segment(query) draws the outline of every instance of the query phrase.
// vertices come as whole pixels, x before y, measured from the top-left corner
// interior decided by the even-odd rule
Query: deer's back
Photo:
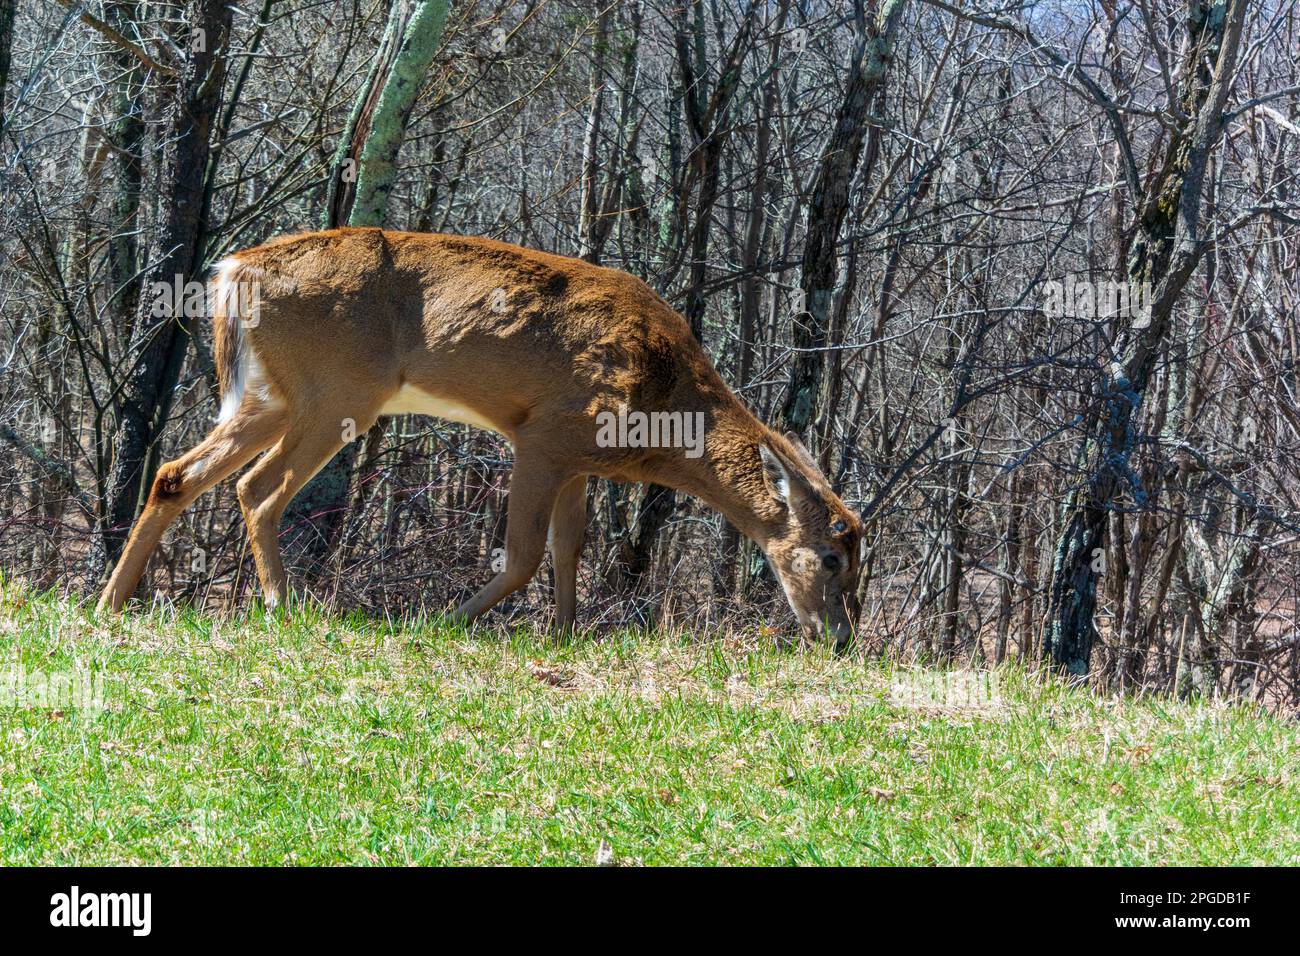
[[[274,365],[299,365],[282,374],[311,376],[305,362],[359,386],[395,391],[407,385],[468,407],[507,434],[542,416],[567,419],[586,432],[596,413],[623,405],[644,411],[699,406],[706,394],[726,390],[682,318],[639,279],[620,271],[483,238],[361,229],[340,229],[286,237],[237,254],[239,259],[264,277],[262,320],[251,333],[255,348]]]

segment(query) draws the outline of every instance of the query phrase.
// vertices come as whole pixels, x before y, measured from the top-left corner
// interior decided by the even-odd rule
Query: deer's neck
[[[768,440],[768,429],[760,422],[728,391],[715,401],[706,416],[704,453],[696,459],[683,458],[674,463],[671,473],[657,480],[697,497],[720,512],[744,534],[764,549],[775,530],[784,511],[768,489],[764,478],[759,446]]]

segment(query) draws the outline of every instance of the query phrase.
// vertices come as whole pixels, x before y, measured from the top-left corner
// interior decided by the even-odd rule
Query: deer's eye
[[[840,563],[839,558],[836,554],[828,554],[823,557],[822,562],[824,569],[830,572],[838,571]]]
[[[846,522],[842,519],[838,519],[831,525],[831,531],[836,534],[843,533],[847,528]]]

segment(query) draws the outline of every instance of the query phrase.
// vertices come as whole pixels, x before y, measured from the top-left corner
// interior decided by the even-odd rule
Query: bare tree
[[[169,96],[170,121],[162,145],[164,156],[158,175],[158,192],[165,197],[149,248],[144,284],[148,288],[181,289],[201,273],[203,264],[196,259],[206,225],[203,214],[211,131],[218,111],[227,58],[226,47],[232,16],[229,6],[219,0],[196,0],[189,7],[188,30],[177,45],[188,52]],[[101,576],[106,564],[118,557],[129,525],[143,503],[158,463],[157,442],[171,411],[173,394],[193,328],[183,309],[166,308],[153,296],[142,296],[126,353],[129,371],[116,402],[118,421],[98,544],[92,556],[92,580]]]
[[[1043,653],[1070,673],[1087,673],[1093,645],[1097,563],[1106,529],[1106,517],[1126,485],[1139,501],[1144,494],[1131,469],[1135,420],[1141,408],[1160,349],[1168,335],[1173,308],[1209,243],[1201,216],[1202,195],[1211,154],[1222,136],[1224,106],[1236,75],[1238,49],[1249,0],[1192,4],[1187,19],[1188,38],[1178,100],[1167,105],[1174,124],[1160,169],[1148,180],[1138,211],[1136,233],[1128,261],[1128,277],[1152,288],[1150,314],[1140,323],[1122,329],[1112,357],[1104,358],[1094,423],[1080,458],[1089,462],[1084,483],[1067,497],[1065,524],[1056,546],[1050,597],[1043,637]]]
[[[332,194],[328,202],[326,226],[381,227],[388,224],[389,197],[396,181],[398,157],[413,107],[437,52],[448,14],[449,0],[397,0],[392,6],[384,42],[368,82],[357,99],[346,137],[340,142],[331,178]],[[344,522],[357,458],[358,444],[349,442],[298,495],[285,512],[289,524],[314,528],[309,549],[319,558],[333,543]],[[372,445],[379,440],[383,427],[378,422],[363,439]]]
[[[3,99],[0,183],[0,568],[36,587],[85,588],[149,492],[154,463],[196,443],[212,421],[215,381],[207,323],[159,305],[158,289],[201,280],[211,262],[284,233],[354,224],[488,236],[633,272],[682,313],[726,379],[759,417],[802,433],[838,495],[866,515],[869,544],[858,585],[860,653],[970,662],[1015,660],[1083,674],[1098,687],[1249,698],[1277,707],[1300,705],[1300,133],[1300,8],[1287,0],[1031,0],[860,0],[697,0],[390,2],[271,0],[223,10],[208,2],[65,1],[0,5]],[[305,559],[294,577],[328,605],[386,614],[462,601],[467,565],[489,575],[503,531],[511,450],[493,433],[405,414],[378,422],[293,503],[287,528]],[[664,489],[598,483],[579,587],[583,623],[784,629],[788,613],[758,553],[711,513]],[[152,586],[199,606],[240,607],[254,580],[233,494],[218,488],[175,525],[146,571]],[[547,596],[534,586],[499,612],[541,621]],[[1107,287],[1150,289],[1137,311],[1100,300]]]

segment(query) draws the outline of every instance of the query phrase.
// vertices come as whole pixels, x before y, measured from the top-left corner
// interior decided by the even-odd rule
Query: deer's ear
[[[810,495],[811,491],[802,474],[794,468],[778,453],[764,445],[760,445],[759,450],[764,468],[764,478],[769,490],[777,500],[787,507],[793,506],[800,500]]]
[[[801,458],[802,462],[809,467],[816,469],[818,467],[797,432],[791,430],[784,433],[785,439],[789,442],[797,456]]]
[[[779,457],[765,445],[760,445],[759,450],[764,469],[764,478],[768,488],[775,498],[783,504],[789,506],[790,480],[789,471]]]

